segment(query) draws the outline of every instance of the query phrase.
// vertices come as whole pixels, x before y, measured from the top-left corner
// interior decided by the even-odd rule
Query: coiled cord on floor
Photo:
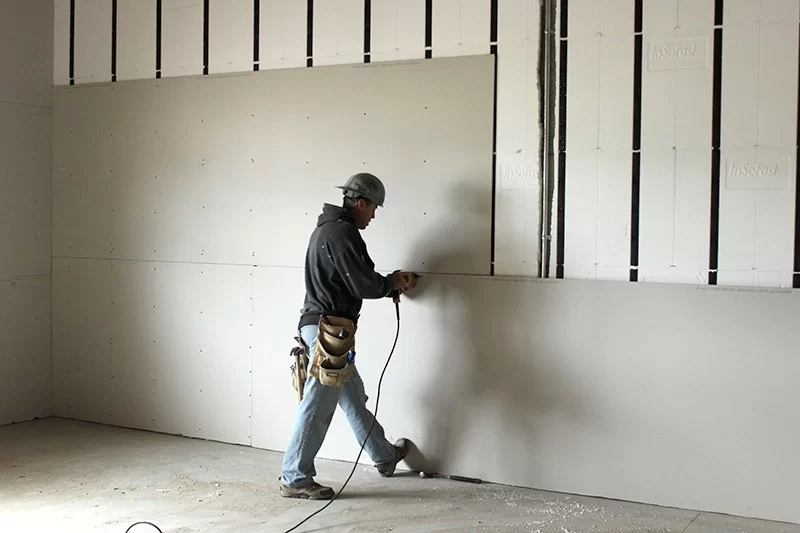
[[[383,378],[396,347],[399,338],[400,324],[399,301],[395,299],[396,315],[397,321],[396,334],[393,345],[382,372],[379,380],[376,398],[375,410],[372,423],[362,445],[359,453],[356,459],[350,474],[341,488],[327,504],[310,515],[293,527],[284,533],[290,533],[321,512],[331,505],[342,492],[354,474],[368,439],[377,419],[380,396],[381,386]]]

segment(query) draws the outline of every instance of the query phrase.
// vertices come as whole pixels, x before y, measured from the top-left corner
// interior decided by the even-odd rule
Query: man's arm
[[[378,273],[370,266],[371,262],[364,254],[365,252],[351,243],[346,243],[335,257],[334,261],[337,271],[347,287],[351,294],[363,299],[378,299],[390,295],[395,288],[395,283],[391,276],[384,276]]]

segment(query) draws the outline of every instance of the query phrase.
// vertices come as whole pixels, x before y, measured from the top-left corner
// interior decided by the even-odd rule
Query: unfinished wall
[[[426,189],[446,200],[440,209],[460,212],[437,222],[438,233],[396,250],[380,238],[430,216],[411,189],[391,188],[387,207],[365,235],[381,268],[394,268],[397,261],[429,271],[417,296],[404,302],[401,340],[384,382],[379,415],[391,438],[409,435],[440,470],[525,486],[800,522],[793,498],[800,433],[793,407],[800,399],[790,377],[798,372],[794,323],[800,303],[782,274],[764,290],[709,287],[713,167],[713,65],[714,2],[641,1],[642,25],[637,29],[635,1],[572,2],[557,47],[567,52],[564,119],[563,180],[564,233],[559,237],[554,216],[553,274],[563,265],[565,281],[483,275],[494,265],[495,274],[536,275],[538,251],[538,1],[499,2],[456,0],[425,1],[372,1],[368,18],[362,1],[314,1],[309,43],[306,2],[261,0],[259,26],[253,25],[253,1],[209,3],[207,19],[200,0],[164,0],[161,18],[135,1],[118,1],[117,32],[108,32],[115,15],[105,2],[78,0],[71,15],[68,1],[56,0],[56,84],[118,81],[94,90],[98,100],[84,99],[94,130],[63,154],[82,170],[56,194],[56,281],[54,289],[57,412],[62,415],[213,438],[282,450],[295,415],[287,357],[302,297],[301,244],[309,231],[288,222],[277,230],[261,228],[248,210],[234,213],[228,206],[254,199],[251,191],[272,183],[243,181],[255,130],[238,128],[248,97],[231,99],[232,113],[218,113],[211,131],[201,122],[190,136],[158,146],[168,174],[151,173],[151,120],[204,121],[205,100],[177,98],[169,116],[161,118],[146,92],[129,93],[126,106],[111,105],[133,86],[119,80],[352,63],[489,53],[497,46],[497,96],[494,247],[462,228],[471,190],[451,194],[438,180],[427,180]],[[361,331],[360,367],[371,398],[394,334],[394,309],[385,301],[366,304]],[[651,41],[707,38],[708,65],[648,61]],[[747,11],[748,2],[727,0],[723,11],[752,29],[780,17],[798,26],[791,2],[763,1],[764,12]],[[730,281],[721,273],[742,268],[724,258],[731,245],[753,246],[725,217],[735,186],[720,192],[719,285]],[[359,451],[343,417],[336,416],[321,456],[352,460]],[[303,166],[322,151],[305,147],[306,134],[264,139],[265,147],[281,141],[297,156],[298,176],[322,178]],[[642,44],[641,146],[634,145],[636,117],[636,33]],[[631,262],[635,160],[639,159],[639,262]],[[784,79],[763,78],[763,93],[796,91],[796,61]],[[395,152],[398,174],[413,176],[418,150]],[[212,154],[214,146],[229,146],[231,137],[242,142],[219,155],[244,158],[230,173]],[[121,167],[140,170],[124,178],[99,165],[110,152]],[[335,161],[344,170],[363,162],[362,154],[351,150]],[[742,108],[723,87],[718,100],[733,117]],[[322,197],[312,197],[296,208],[312,220]],[[330,137],[339,148],[358,129],[343,127]],[[283,130],[304,132],[305,106]],[[416,119],[397,131],[413,140],[422,129]],[[736,54],[723,54],[722,77],[737,67]],[[72,74],[68,44],[70,17],[76,27]],[[402,96],[386,89],[388,104],[373,111],[388,113]],[[235,92],[250,75],[220,81]],[[748,199],[776,198],[763,190],[747,190]],[[128,123],[127,137],[114,137],[113,124]],[[779,260],[763,270],[791,273]],[[116,56],[110,52],[110,35],[118,35]],[[490,199],[478,191],[473,198],[482,207]],[[781,50],[797,50],[797,36]],[[797,190],[792,179],[781,199]],[[728,142],[722,120],[720,149]]]
[[[4,73],[0,83],[0,231],[0,424],[24,420],[49,414],[50,394],[50,227],[51,91],[53,10],[49,3],[12,0],[0,4],[0,60]]]
[[[559,66],[562,76],[558,151],[561,155],[560,191],[556,205],[563,225],[554,227],[557,254],[552,255],[552,267],[560,277],[778,288],[800,287],[800,242],[797,238],[798,52],[798,23],[800,4],[795,0],[562,0],[558,16]]]

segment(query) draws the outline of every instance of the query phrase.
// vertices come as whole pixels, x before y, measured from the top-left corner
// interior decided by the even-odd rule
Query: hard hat
[[[383,206],[385,198],[385,187],[378,177],[369,173],[357,173],[350,177],[345,185],[336,187],[344,191],[344,196],[357,198],[363,197],[379,206]]]

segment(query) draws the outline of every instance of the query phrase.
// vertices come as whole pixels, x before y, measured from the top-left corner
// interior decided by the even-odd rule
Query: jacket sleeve
[[[393,291],[393,284],[390,277],[375,272],[373,264],[364,250],[355,243],[349,242],[344,244],[335,257],[335,264],[338,273],[350,292],[355,296],[364,299],[379,299],[387,296]]]

